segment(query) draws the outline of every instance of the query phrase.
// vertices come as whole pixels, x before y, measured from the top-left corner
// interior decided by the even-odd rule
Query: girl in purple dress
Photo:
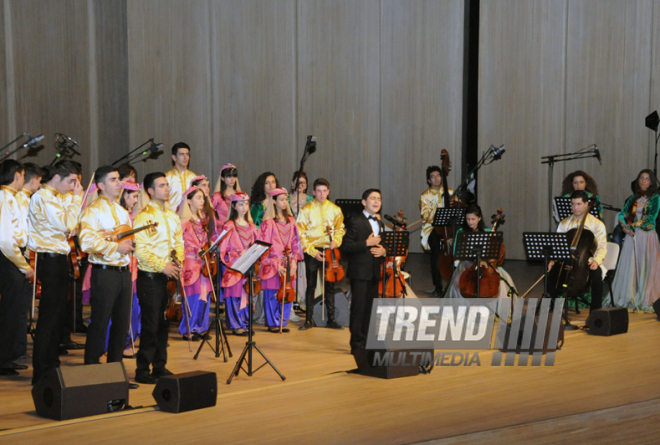
[[[232,164],[226,164],[221,168],[220,177],[216,185],[213,195],[211,195],[211,202],[218,215],[218,218],[222,221],[226,220],[229,212],[231,195],[241,190],[238,179],[238,173],[236,167]]]
[[[259,274],[261,281],[261,287],[264,293],[265,324],[270,332],[279,332],[280,322],[284,327],[288,324],[292,303],[285,303],[282,312],[282,304],[277,301],[276,295],[282,284],[282,280],[286,278],[286,270],[284,266],[284,257],[286,249],[289,249],[290,276],[295,278],[298,261],[302,261],[303,257],[296,220],[291,214],[288,192],[283,188],[277,188],[269,193],[265,214],[259,230],[259,239],[272,245],[262,264]],[[283,327],[281,332],[289,332],[288,328]],[[295,290],[295,282],[293,286]]]
[[[220,242],[220,253],[222,262],[230,268],[241,255],[257,238],[258,231],[249,214],[249,196],[243,192],[237,192],[231,195],[231,201],[228,219],[223,229],[231,232]],[[227,324],[235,335],[246,336],[249,323],[248,300],[249,298],[243,287],[247,279],[243,275],[226,267],[221,284],[223,290],[226,304]]]

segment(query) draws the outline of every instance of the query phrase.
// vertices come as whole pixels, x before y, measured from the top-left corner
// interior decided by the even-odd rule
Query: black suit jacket
[[[380,276],[383,261],[385,257],[375,258],[370,251],[371,247],[366,245],[366,240],[373,232],[372,228],[367,218],[363,212],[351,218],[347,223],[347,232],[343,239],[340,251],[348,258],[348,277],[352,279],[370,280]],[[382,222],[378,221],[380,228],[380,233],[384,233],[384,226]]]

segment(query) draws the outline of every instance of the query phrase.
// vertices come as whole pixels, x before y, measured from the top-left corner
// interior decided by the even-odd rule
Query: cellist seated
[[[571,193],[571,207],[573,215],[561,221],[557,229],[557,233],[564,233],[578,228],[583,218],[586,214],[586,219],[583,228],[593,233],[597,247],[595,251],[588,260],[589,274],[589,280],[591,288],[591,293],[590,310],[600,309],[602,305],[603,282],[602,273],[600,267],[607,253],[607,232],[604,223],[589,213],[588,194],[583,190],[577,190]],[[559,297],[557,289],[553,284],[549,286],[552,296]],[[554,261],[549,262],[549,271],[553,267]]]
[[[508,296],[510,289],[514,287],[512,277],[501,267],[496,267],[494,271],[487,261],[481,260],[482,272],[492,272],[498,281],[494,291],[489,295],[483,286],[480,290],[480,296],[483,298],[504,298]],[[477,204],[472,204],[467,208],[465,221],[462,226],[457,232],[454,242],[454,251],[457,244],[456,240],[462,232],[474,233],[475,232],[488,232],[492,230],[485,227],[482,217],[482,210]],[[444,298],[465,298],[461,291],[461,277],[468,268],[473,265],[474,261],[466,260],[458,263],[451,280],[444,295]],[[469,297],[473,298],[475,297],[469,294]],[[484,284],[483,278],[480,283]],[[498,308],[500,304],[498,301]],[[476,276],[474,281],[476,282]]]

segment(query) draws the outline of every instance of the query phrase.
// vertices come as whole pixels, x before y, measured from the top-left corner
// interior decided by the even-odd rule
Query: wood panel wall
[[[603,166],[594,158],[554,164],[553,196],[559,195],[563,178],[571,172],[580,169],[592,175],[597,182],[602,201],[620,208],[630,192],[630,183],[641,169],[652,167],[653,133],[644,127],[644,117],[660,105],[657,83],[660,75],[657,51],[658,26],[652,20],[660,8],[660,2],[651,0],[591,2],[587,0],[542,1],[528,2],[521,0],[482,0],[480,30],[479,138],[481,147],[486,148],[490,144],[506,144],[507,151],[502,161],[485,167],[479,173],[479,200],[486,214],[501,205],[509,216],[507,224],[503,227],[508,257],[523,259],[522,231],[546,231],[548,227],[548,167],[541,164],[541,156],[573,152],[595,142],[602,152]],[[605,222],[611,231],[614,221],[614,212],[605,211]]]

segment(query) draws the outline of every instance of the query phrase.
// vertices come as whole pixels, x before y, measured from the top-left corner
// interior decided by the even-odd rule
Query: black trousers
[[[67,301],[66,317],[62,332],[62,337],[61,342],[64,343],[71,341],[71,334],[82,326],[84,326],[82,296],[82,289],[86,268],[90,266],[86,258],[83,258],[80,270],[80,277],[72,282],[73,286],[70,286],[71,297]],[[75,319],[75,330],[74,327],[74,317]]]
[[[109,336],[107,356],[107,362],[122,362],[130,318],[130,304],[132,296],[132,284],[130,271],[121,271],[93,268],[91,274],[91,292],[90,296],[91,310],[91,322],[88,328],[85,350],[85,364],[100,364],[100,358],[103,354],[108,323],[112,318],[112,324]]]
[[[151,364],[155,372],[164,369],[167,362],[167,347],[169,327],[169,323],[165,318],[165,312],[168,301],[167,285],[168,279],[164,274],[158,274],[154,277],[147,277],[138,273],[137,286],[137,295],[141,310],[141,322],[140,345],[136,358],[136,374],[149,374]],[[126,332],[124,331],[123,343],[126,338]]]
[[[323,263],[305,253],[304,258],[306,269],[306,278],[307,282],[306,295],[306,316],[307,320],[311,320],[313,315],[314,300],[317,283],[317,273],[319,269],[322,269]],[[334,283],[326,281],[324,276],[325,296],[325,303],[327,311],[327,316],[328,322],[335,322],[335,292]]]
[[[17,338],[14,349],[13,358],[16,361],[27,354],[28,334],[28,325],[29,315],[31,311],[33,287],[28,281],[23,290],[23,298],[21,311],[19,317],[18,329],[17,334]]]
[[[14,353],[18,338],[21,316],[20,316],[23,306],[23,297],[24,289],[27,285],[28,281],[25,276],[14,263],[9,260],[1,251],[0,254],[0,364],[0,368],[9,367],[13,359],[15,359]],[[23,332],[25,335],[25,324]]]
[[[439,268],[439,260],[442,249],[441,244],[441,240],[440,236],[434,228],[433,228],[429,236],[428,241],[431,253],[430,258],[430,265],[432,280],[436,291],[440,294],[442,294],[442,277]]]
[[[59,348],[62,331],[66,318],[67,300],[70,288],[69,262],[66,255],[60,255],[52,256],[39,254],[37,265],[37,273],[42,285],[42,291],[40,300],[38,321],[36,327],[33,352],[33,383],[39,380],[48,369],[60,367]]]
[[[365,348],[369,329],[369,325],[374,299],[378,297],[378,288],[379,280],[375,279],[368,280],[350,279],[351,291],[350,322],[350,343],[351,349]]]

